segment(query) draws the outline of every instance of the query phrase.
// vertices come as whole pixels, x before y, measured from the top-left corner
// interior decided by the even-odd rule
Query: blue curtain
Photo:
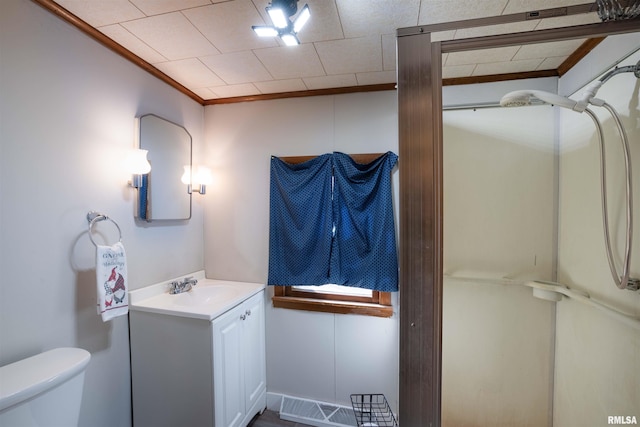
[[[398,291],[398,268],[391,186],[391,172],[397,161],[397,155],[389,152],[368,164],[358,164],[348,155],[341,153],[334,153],[333,160],[335,185],[334,183],[333,201],[335,232],[332,248],[331,269],[331,283],[388,292]]]
[[[278,285],[315,285],[328,283],[333,222],[331,209],[332,173],[332,154],[326,154],[303,163],[294,165],[286,163],[273,156],[271,160],[269,265],[269,284]]]
[[[389,292],[398,291],[398,269],[391,187],[391,172],[397,161],[398,156],[390,151],[368,164],[359,164],[345,154],[337,152],[323,155],[298,165],[287,164],[274,156],[271,161],[270,248],[268,285],[321,285],[329,283]]]

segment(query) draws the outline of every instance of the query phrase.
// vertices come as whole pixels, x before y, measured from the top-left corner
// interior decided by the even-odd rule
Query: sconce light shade
[[[210,169],[206,167],[200,166],[196,168],[196,173],[194,177],[194,182],[198,190],[195,190],[202,194],[206,194],[206,186],[211,184],[213,179],[212,178],[212,174]]]
[[[133,151],[130,160],[130,171],[132,174],[136,174],[140,175],[149,173],[151,169],[151,166],[147,158],[148,150],[138,149]]]
[[[198,169],[198,176],[197,180],[200,184],[209,185],[213,182],[213,177],[212,173],[210,169],[206,167],[200,166]]]
[[[210,169],[208,167],[193,165],[193,171],[191,166],[185,164],[184,168],[184,172],[181,178],[182,183],[188,185],[187,190],[189,194],[196,192],[200,194],[206,194],[206,186],[212,184],[212,174]]]
[[[191,166],[189,165],[185,165],[183,174],[181,177],[181,182],[186,185],[190,185],[191,183]]]
[[[132,174],[131,186],[138,188],[142,185],[142,176],[149,173],[151,170],[151,166],[147,158],[148,150],[138,149],[131,152],[128,161],[129,172]]]

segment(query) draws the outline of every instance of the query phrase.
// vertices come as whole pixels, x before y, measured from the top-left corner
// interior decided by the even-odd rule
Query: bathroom
[[[91,352],[92,358],[86,374],[79,426],[131,426],[131,409],[128,324],[124,317],[104,324],[95,313],[95,251],[87,234],[86,212],[93,209],[107,212],[121,227],[129,261],[129,279],[134,289],[204,269],[209,277],[259,282],[265,279],[267,247],[268,155],[300,155],[338,150],[349,152],[397,151],[397,100],[393,91],[202,107],[72,28],[29,0],[5,0],[0,7],[1,78],[0,225],[0,366],[56,346],[78,346]],[[345,396],[355,391],[384,393],[396,409],[398,404],[398,316],[386,319],[308,313],[267,307],[267,380],[269,392],[344,403]],[[525,303],[546,313],[550,328],[534,329],[548,337],[546,350],[527,355],[532,363],[547,363],[546,396],[535,408],[524,400],[520,403],[533,414],[543,407],[545,420],[552,414],[554,425],[607,425],[606,415],[640,415],[640,378],[636,366],[640,356],[640,339],[637,332],[570,300],[558,304],[554,315],[553,304],[528,297]],[[537,150],[548,173],[530,170],[545,188],[527,191],[549,204],[531,206],[526,218],[542,222],[548,233],[538,244],[543,248],[534,262],[528,257],[508,271],[499,267],[485,272],[460,258],[464,265],[445,260],[445,273],[463,275],[532,273],[523,267],[538,268],[545,279],[551,279],[555,226],[558,230],[558,280],[583,285],[592,295],[640,316],[640,295],[617,291],[610,281],[601,239],[597,155],[580,150],[580,132],[592,132],[584,116],[531,106],[542,111],[532,114],[529,126],[552,141],[557,133],[576,136],[575,147],[559,160],[577,169],[576,175],[549,176],[556,166],[546,150]],[[121,160],[133,144],[133,117],[150,112],[184,125],[193,136],[193,158],[206,160],[216,178],[205,196],[195,195],[191,220],[159,226],[141,226],[133,220],[135,192],[125,184],[130,177]],[[545,83],[569,95],[640,45],[638,34],[611,38],[562,79]],[[610,81],[599,93],[629,118],[629,111],[637,111],[638,84],[625,74]],[[455,395],[482,383],[497,399],[508,398],[511,390],[492,380],[488,370],[481,378],[465,377],[465,390],[443,389],[443,396]],[[474,111],[445,112],[445,132],[463,132],[458,124]],[[466,87],[464,96],[445,89],[445,104],[480,103]],[[504,354],[511,371],[521,367],[506,353],[515,343],[497,341],[494,354]],[[629,131],[635,170],[640,169],[637,126]],[[495,89],[495,101],[505,92],[528,87],[526,82],[511,82]],[[573,194],[556,207],[550,196],[556,178],[559,192]],[[286,120],[287,138],[282,138],[268,118]],[[474,308],[448,312],[445,293],[445,336],[450,318]],[[632,266],[637,276],[640,252],[636,238]],[[445,210],[462,213],[453,204],[445,188]],[[532,110],[495,111],[518,118]],[[503,409],[493,400],[491,413],[498,417]],[[571,212],[593,203],[588,215]],[[512,199],[504,197],[501,211],[511,208]],[[487,325],[502,323],[499,317],[487,316]],[[465,349],[465,358],[473,358],[476,349]],[[551,351],[555,352],[555,375],[551,370]],[[565,188],[580,180],[579,191]],[[620,195],[612,196],[612,203],[621,204]],[[539,371],[523,377],[533,381]]]

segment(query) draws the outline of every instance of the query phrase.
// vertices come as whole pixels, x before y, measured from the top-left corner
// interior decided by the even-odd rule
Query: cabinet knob
[[[242,314],[241,316],[240,314],[240,319],[243,320],[247,319],[246,318],[246,315]]]
[[[246,310],[245,314],[248,316],[252,315],[251,314],[251,310],[247,309],[249,310]]]

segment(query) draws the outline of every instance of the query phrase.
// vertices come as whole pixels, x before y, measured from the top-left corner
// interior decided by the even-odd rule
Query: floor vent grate
[[[352,408],[288,396],[282,396],[280,412],[280,418],[289,421],[298,422],[317,427],[356,427],[356,421]]]

